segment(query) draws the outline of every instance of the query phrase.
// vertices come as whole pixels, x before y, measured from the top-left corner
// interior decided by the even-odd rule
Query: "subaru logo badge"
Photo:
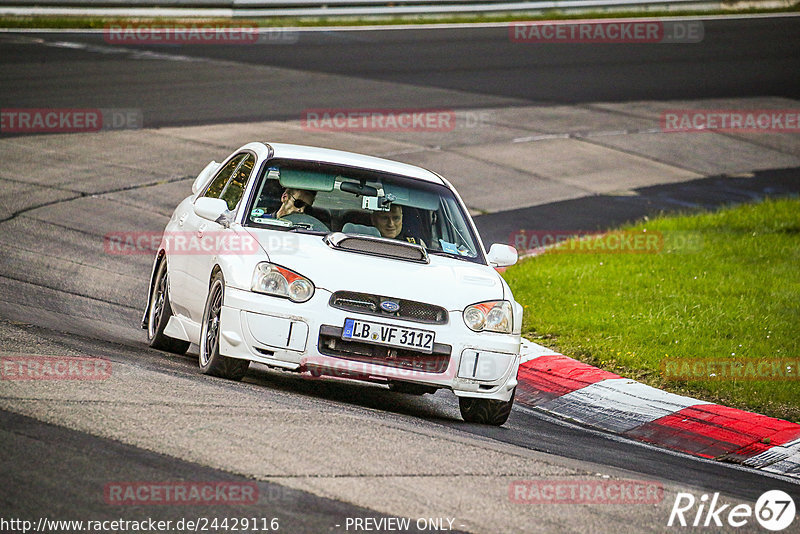
[[[400,307],[398,302],[387,300],[385,300],[380,303],[380,308],[389,313],[394,313],[398,311]]]

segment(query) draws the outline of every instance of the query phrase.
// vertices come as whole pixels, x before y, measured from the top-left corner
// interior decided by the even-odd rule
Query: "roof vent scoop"
[[[419,245],[396,240],[369,236],[347,234],[338,232],[326,235],[324,241],[332,248],[346,251],[421,263],[429,263],[429,258],[425,249]]]

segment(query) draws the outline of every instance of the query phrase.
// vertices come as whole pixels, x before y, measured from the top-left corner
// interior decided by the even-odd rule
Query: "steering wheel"
[[[330,232],[330,229],[320,220],[308,214],[300,212],[292,213],[281,218],[282,220],[286,220],[299,225],[309,225],[311,231]]]

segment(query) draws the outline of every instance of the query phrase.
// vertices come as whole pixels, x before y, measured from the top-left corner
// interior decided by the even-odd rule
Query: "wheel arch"
[[[141,328],[146,330],[148,318],[150,302],[154,288],[155,280],[157,273],[162,261],[166,261],[166,251],[163,249],[159,249],[153,262],[148,287],[147,297],[141,323]]]

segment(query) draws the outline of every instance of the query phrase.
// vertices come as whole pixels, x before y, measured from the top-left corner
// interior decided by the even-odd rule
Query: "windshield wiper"
[[[451,253],[443,251],[436,251],[429,249],[427,249],[428,254],[450,257],[458,259],[463,261],[474,262],[478,257],[463,256],[465,255]]]
[[[304,230],[312,230],[314,226],[308,223],[295,222],[279,219],[271,219],[263,219],[259,221],[251,221],[256,224],[268,226],[289,231],[301,229]]]

